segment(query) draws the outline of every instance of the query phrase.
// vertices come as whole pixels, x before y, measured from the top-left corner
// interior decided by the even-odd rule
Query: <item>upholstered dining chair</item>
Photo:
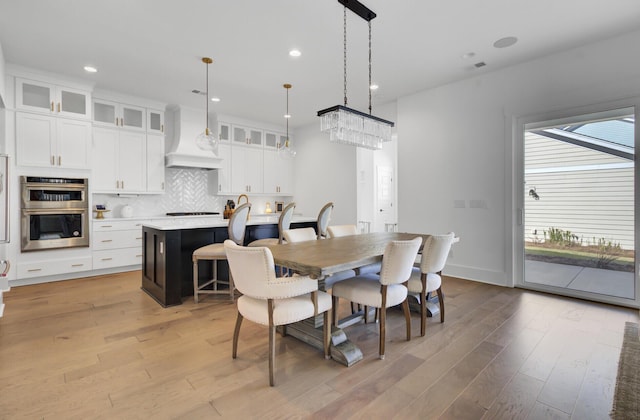
[[[417,237],[411,240],[403,241],[391,241],[386,247],[383,255],[382,268],[379,276],[370,274],[349,279],[334,284],[332,289],[334,322],[337,327],[337,310],[340,297],[367,307],[378,308],[380,313],[379,320],[379,359],[385,359],[386,308],[401,304],[405,315],[407,341],[411,340],[411,324],[409,308],[407,299],[408,291],[406,284],[410,276],[415,258],[422,242],[422,237]]]
[[[218,260],[226,260],[226,255],[223,243],[214,243],[199,248],[194,251],[192,255],[193,267],[193,276],[194,300],[197,304],[199,300],[197,295],[202,294],[228,294],[233,302],[235,293],[234,282],[230,272],[228,281],[218,279],[217,266]],[[228,228],[228,234],[230,239],[237,244],[242,245],[245,237],[246,225],[251,207],[251,203],[245,203],[236,208],[234,212],[229,219]],[[202,284],[199,284],[198,262],[202,260],[209,260],[213,261],[213,278]],[[218,290],[218,284],[224,284],[228,285],[228,290]]]
[[[238,341],[241,324],[244,318],[256,323],[268,326],[269,330],[269,384],[274,387],[275,357],[275,338],[276,326],[289,324],[315,316],[320,313],[324,313],[323,341],[324,358],[329,359],[331,320],[331,299],[329,295],[319,290],[317,280],[302,276],[276,278],[272,253],[267,247],[243,247],[230,240],[226,240],[224,246],[236,286],[242,294],[237,301],[237,318],[233,338],[232,358],[237,358]]]
[[[323,239],[327,237],[327,228],[328,228],[332,212],[334,206],[333,202],[329,202],[322,207],[318,215],[317,222],[317,235],[318,239]]]
[[[347,224],[349,225],[334,225],[327,228],[328,237],[332,238],[355,235],[359,234],[356,225]],[[357,275],[360,275],[372,273],[379,273],[381,268],[381,263],[374,263],[361,267],[360,267],[355,270]]]
[[[440,322],[444,322],[445,311],[444,302],[444,298],[441,287],[442,283],[441,273],[446,263],[452,244],[458,241],[453,232],[443,235],[432,235],[427,238],[423,247],[422,254],[419,267],[413,267],[411,276],[407,285],[409,293],[416,296],[420,303],[421,325],[421,336],[424,336],[426,331],[426,297],[428,293],[436,292],[438,297],[440,308]]]
[[[289,229],[290,227],[296,205],[296,202],[291,202],[284,208],[280,215],[278,223],[278,238],[267,238],[255,240],[248,244],[248,246],[265,246],[278,244],[282,244],[284,241],[284,231]]]
[[[309,227],[309,228],[290,229],[283,232],[287,243],[292,243],[319,240],[314,229]],[[326,290],[330,289],[334,283],[356,276],[355,270],[345,270],[334,273],[324,279],[325,289]]]

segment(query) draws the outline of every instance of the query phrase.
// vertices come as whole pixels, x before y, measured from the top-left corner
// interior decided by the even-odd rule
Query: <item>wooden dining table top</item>
[[[423,237],[423,243],[431,235],[425,234],[394,232],[376,232],[349,236],[284,244],[268,245],[273,255],[275,264],[289,268],[297,272],[304,273],[316,278],[320,279],[341,271],[352,269],[381,261],[386,246],[390,241],[399,240],[410,240],[416,237]]]

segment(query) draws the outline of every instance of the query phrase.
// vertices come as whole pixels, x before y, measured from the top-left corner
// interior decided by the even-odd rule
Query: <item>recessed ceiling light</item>
[[[469,52],[464,54],[461,56],[463,59],[469,59],[474,57],[475,55],[475,53],[473,52]]]
[[[284,118],[291,118],[291,115],[290,114],[286,114],[285,113]]]
[[[376,90],[380,87],[376,84],[372,84],[370,87],[370,90]]]
[[[498,40],[494,42],[493,46],[496,48],[504,48],[509,47],[513,45],[518,41],[518,37],[508,36],[510,37],[505,37]]]
[[[293,49],[289,51],[289,55],[292,57],[297,57],[301,56],[301,51],[297,49]]]
[[[220,102],[220,98],[218,97],[212,97],[211,100],[213,102]]]
[[[87,72],[92,73],[96,73],[97,71],[97,69],[95,67],[91,66],[84,66],[84,70]]]

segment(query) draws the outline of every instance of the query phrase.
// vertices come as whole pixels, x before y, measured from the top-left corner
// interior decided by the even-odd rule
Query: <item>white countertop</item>
[[[221,215],[211,216],[212,215],[194,216],[166,216],[153,217],[152,216],[144,217],[100,219],[98,221],[117,221],[119,220],[142,221],[144,226],[159,230],[173,230],[217,227],[224,227],[228,226],[228,219],[223,219]],[[250,215],[247,225],[278,224],[279,214],[273,214],[271,215]],[[298,215],[294,215],[292,219],[292,223],[309,222],[315,222],[317,218]]]

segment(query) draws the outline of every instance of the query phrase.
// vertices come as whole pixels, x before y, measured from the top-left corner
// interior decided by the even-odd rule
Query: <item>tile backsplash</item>
[[[93,207],[97,204],[105,204],[107,209],[112,211],[104,217],[121,217],[122,206],[128,205],[132,207],[134,217],[141,216],[154,216],[163,215],[168,212],[196,212],[201,211],[220,212],[221,214],[228,199],[232,199],[237,202],[237,196],[219,196],[210,193],[208,184],[209,176],[208,171],[197,169],[175,168],[165,168],[165,194],[127,196],[121,196],[105,194],[93,194]],[[264,213],[265,204],[269,201],[273,209],[275,197],[259,197],[248,195],[252,205],[252,214]]]

